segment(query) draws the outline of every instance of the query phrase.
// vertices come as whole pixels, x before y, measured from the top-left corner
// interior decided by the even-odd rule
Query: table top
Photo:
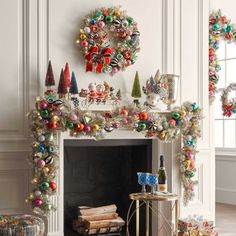
[[[179,199],[179,196],[175,194],[165,195],[160,195],[148,193],[133,193],[129,195],[130,199],[132,200],[149,201],[174,201]]]

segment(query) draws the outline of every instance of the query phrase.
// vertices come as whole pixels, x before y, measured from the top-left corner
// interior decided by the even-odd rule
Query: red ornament
[[[215,49],[211,48],[209,50],[209,56],[214,56],[215,51],[213,50]]]
[[[123,108],[120,113],[120,114],[124,116],[128,116],[128,112],[129,113],[127,109]]]
[[[112,113],[110,112],[106,112],[105,111],[104,116],[106,119],[112,118]]]
[[[98,31],[98,27],[94,25],[93,25],[89,27],[91,28],[90,29],[95,33]]]
[[[81,40],[81,46],[85,48],[86,47],[88,46],[88,41],[87,40],[83,40],[82,42]]]
[[[49,184],[50,187],[54,192],[57,188],[57,186],[55,182],[51,181]]]
[[[55,122],[53,123],[49,123],[48,125],[48,129],[56,129],[57,127],[57,123]]]
[[[222,16],[221,19],[220,19],[223,24],[227,23],[227,18],[224,16]]]
[[[77,132],[79,132],[83,131],[84,127],[85,127],[83,123],[78,123],[76,129]]]
[[[218,21],[214,18],[212,19],[210,19],[210,25],[212,25],[216,23]]]
[[[209,83],[209,91],[213,91],[215,87],[214,83]]]
[[[126,59],[130,59],[131,55],[132,54],[128,51],[124,51],[123,54],[124,58]]]
[[[231,40],[231,35],[228,31],[225,35],[225,38],[229,40]]]
[[[148,113],[146,112],[141,112],[139,115],[139,119],[143,121],[147,120],[148,118]]]

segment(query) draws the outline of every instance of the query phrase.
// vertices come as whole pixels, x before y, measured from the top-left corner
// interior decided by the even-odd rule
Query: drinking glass
[[[155,186],[157,185],[158,181],[158,174],[149,174],[148,177],[148,184],[151,188],[151,193],[154,194],[155,194]]]
[[[141,193],[142,191],[142,193],[146,193],[146,190],[145,185],[149,184],[148,183],[148,179],[149,173],[143,172],[138,172],[137,174],[138,178],[138,182],[142,187]]]

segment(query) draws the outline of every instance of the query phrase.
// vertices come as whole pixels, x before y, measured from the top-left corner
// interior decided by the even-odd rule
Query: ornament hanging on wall
[[[97,73],[108,73],[112,75],[121,70],[125,70],[125,68],[135,63],[139,49],[139,39],[140,33],[137,27],[137,24],[132,17],[128,16],[125,11],[123,11],[118,7],[112,7],[110,8],[102,8],[95,11],[84,19],[84,22],[80,30],[80,34],[77,42],[80,46],[83,52],[86,63],[86,72],[90,72],[94,71]]]
[[[218,74],[221,69],[218,58],[216,53],[219,48],[219,44],[220,40],[225,40],[226,42],[227,43],[236,42],[236,25],[231,23],[231,20],[226,17],[226,16],[222,14],[221,10],[219,10],[211,13],[209,20],[209,93],[210,103],[214,102],[215,97],[215,93],[218,92],[217,87],[219,76]]]
[[[229,86],[224,89],[223,90],[221,97],[222,106],[223,116],[229,117],[236,113],[236,98],[229,98],[229,93],[233,91],[236,91],[236,83],[231,83]]]

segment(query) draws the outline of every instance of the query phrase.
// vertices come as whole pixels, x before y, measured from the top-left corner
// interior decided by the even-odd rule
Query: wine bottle
[[[168,192],[167,187],[167,176],[166,171],[164,165],[164,157],[162,154],[160,157],[160,167],[158,171],[158,191],[161,192]]]

